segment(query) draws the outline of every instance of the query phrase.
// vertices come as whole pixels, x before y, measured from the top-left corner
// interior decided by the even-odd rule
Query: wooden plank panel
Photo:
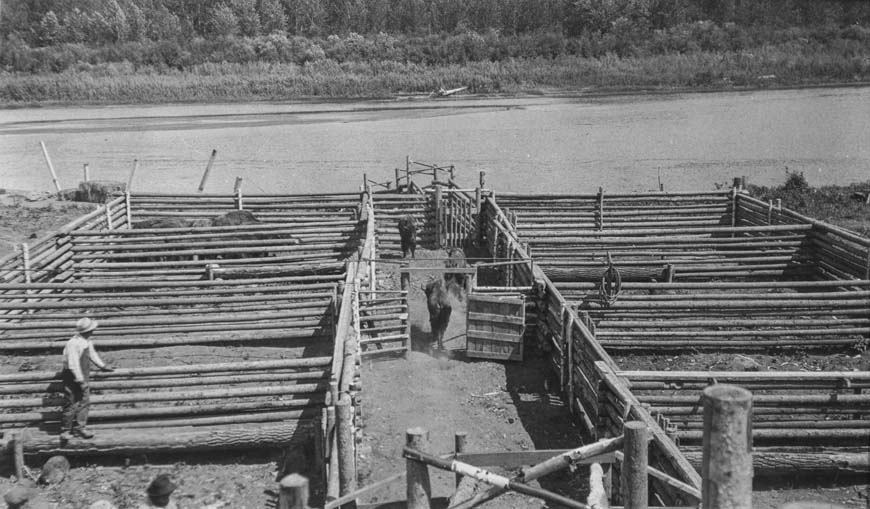
[[[522,360],[523,339],[525,320],[525,299],[521,296],[484,296],[473,294],[468,296],[467,317],[467,356],[474,357],[507,360]]]

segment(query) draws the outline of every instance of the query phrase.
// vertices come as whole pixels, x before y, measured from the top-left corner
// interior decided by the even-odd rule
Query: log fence
[[[640,421],[649,433],[650,491],[663,505],[697,504],[702,483],[698,472],[702,423],[697,394],[711,382],[734,381],[755,391],[753,418],[756,441],[768,449],[760,465],[771,469],[785,461],[777,454],[797,438],[832,450],[825,458],[789,448],[795,462],[822,470],[836,460],[862,472],[866,463],[837,447],[868,438],[869,382],[867,373],[806,374],[621,372],[608,351],[640,348],[861,347],[870,335],[870,240],[738,192],[559,195],[498,194],[481,187],[462,190],[447,167],[425,166],[412,172],[408,161],[402,192],[374,193],[367,184],[361,193],[288,196],[125,194],[78,220],[0,260],[0,349],[17,355],[28,350],[57,350],[83,313],[101,320],[101,348],[121,349],[214,344],[312,345],[299,362],[325,358],[324,364],[264,368],[258,361],[236,363],[233,370],[206,363],[189,372],[182,365],[123,371],[94,379],[94,425],[119,432],[93,443],[73,442],[63,450],[83,454],[148,450],[200,450],[302,442],[314,438],[328,501],[355,493],[356,447],[362,427],[360,361],[370,351],[408,351],[407,291],[386,292],[377,286],[377,254],[398,252],[397,219],[406,214],[416,216],[420,246],[466,247],[475,243],[488,250],[494,262],[478,266],[474,292],[525,295],[528,336],[546,350],[571,412],[592,437],[620,436],[627,421]],[[41,453],[62,450],[52,435],[57,416],[56,374],[50,371],[0,375],[0,429],[33,428],[27,451]],[[232,227],[130,228],[143,219],[212,217],[231,210],[251,210],[263,224]],[[421,188],[410,177],[417,173],[431,173],[434,183]],[[160,426],[178,427],[176,439],[156,436]],[[619,283],[603,292],[607,272],[617,270]],[[614,473],[623,471],[617,454]]]
[[[640,420],[648,426],[651,441],[650,462],[668,475],[696,489],[700,489],[700,477],[657,421],[644,409],[622,382],[617,382],[621,390],[617,399],[623,402],[624,413],[619,414],[619,421],[612,421],[602,409],[600,399],[606,391],[602,389],[608,379],[615,379],[616,364],[590,330],[591,321],[577,312],[565,299],[537,261],[533,262],[508,216],[491,196],[485,199],[483,224],[487,226],[483,236],[486,246],[494,257],[519,260],[523,263],[505,265],[498,279],[498,285],[534,286],[538,319],[537,334],[541,345],[550,352],[549,356],[553,370],[557,374],[569,408],[584,428],[594,437],[619,436],[624,420]],[[651,490],[664,501],[685,503],[697,501],[665,483],[654,479],[650,483]]]
[[[618,374],[627,380],[640,403],[648,406],[652,413],[666,418],[673,428],[673,433],[683,446],[699,446],[703,424],[703,414],[698,406],[699,396],[704,389],[714,383],[728,383],[737,384],[754,392],[752,422],[755,444],[764,447],[787,444],[800,437],[802,447],[809,447],[815,442],[822,441],[824,445],[867,442],[870,438],[870,395],[864,393],[870,386],[870,371],[820,372],[739,372],[717,371],[702,372],[688,371],[623,371]]]

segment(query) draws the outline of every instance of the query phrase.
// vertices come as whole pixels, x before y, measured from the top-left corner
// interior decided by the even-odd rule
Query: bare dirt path
[[[448,357],[428,350],[432,340],[425,299],[419,283],[437,275],[424,273],[414,277],[409,298],[413,349],[408,357],[363,362],[363,381],[365,436],[362,449],[361,485],[368,484],[404,470],[406,462],[402,457],[406,429],[419,426],[429,431],[431,453],[443,454],[453,451],[455,431],[468,432],[468,451],[515,451],[577,447],[582,444],[579,428],[575,427],[558,395],[545,389],[547,369],[543,358],[536,350],[526,351],[526,360],[521,363],[496,362],[465,358],[465,302],[454,299],[450,324],[445,335],[445,347],[450,353]],[[581,469],[573,474],[557,475],[544,481],[544,486],[569,496],[585,500],[585,480],[589,474]],[[506,495],[489,503],[485,507],[513,508],[542,507],[543,502],[515,495]],[[454,489],[453,473],[440,473],[432,478],[433,496],[448,497]],[[395,483],[376,493],[372,500],[397,500],[405,497],[405,484]],[[397,287],[396,265],[380,264],[379,285]],[[411,266],[420,267],[444,265],[428,258],[446,255],[442,252],[419,251]]]

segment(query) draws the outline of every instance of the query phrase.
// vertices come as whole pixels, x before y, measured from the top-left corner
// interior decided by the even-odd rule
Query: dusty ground
[[[94,210],[98,206],[94,204],[57,201],[48,193],[19,191],[0,189],[0,258],[12,252],[15,245],[45,236],[51,231],[56,230],[75,219]]]
[[[401,453],[406,428],[421,426],[430,432],[430,451],[441,454],[452,450],[454,431],[467,431],[470,451],[511,451],[575,447],[581,444],[579,431],[571,422],[558,395],[545,388],[544,379],[548,369],[542,357],[532,348],[527,349],[524,363],[504,363],[464,359],[459,352],[464,348],[464,303],[457,302],[445,340],[451,356],[432,355],[427,348],[431,340],[427,312],[418,283],[411,293],[411,313],[414,351],[407,357],[365,362],[363,366],[365,437],[361,447],[361,484],[377,481],[405,469]],[[121,508],[135,506],[148,483],[158,473],[169,473],[178,485],[177,500],[180,508],[261,508],[273,503],[274,480],[281,458],[278,451],[253,454],[227,454],[186,458],[168,456],[127,458],[117,463],[76,461],[67,480],[59,486],[40,489],[39,496],[29,508],[79,508],[101,499],[112,500]],[[13,244],[57,228],[92,209],[94,205],[53,202],[42,197],[17,197],[0,193],[0,256],[10,252]],[[870,507],[866,483],[859,482],[835,487],[809,479],[785,479],[778,485],[758,486],[754,496],[754,508],[776,508],[791,500],[817,501],[820,508],[832,503],[851,508]],[[755,359],[774,369],[869,369],[866,355],[859,352],[843,352],[836,357],[807,355],[785,358],[773,354]],[[725,358],[651,356],[623,364],[628,370],[653,365],[663,369],[677,361],[702,369],[717,369]],[[545,479],[542,486],[584,501],[586,470]],[[491,502],[485,507],[515,509],[545,506],[536,500],[510,495]],[[373,494],[369,501],[403,499],[405,484],[395,483]],[[451,492],[453,475],[433,474],[433,493],[445,497]],[[383,266],[382,284],[398,286],[398,279],[392,270]],[[423,251],[414,265],[431,267],[439,263],[426,259],[440,254]],[[4,493],[12,484],[7,470],[0,477],[0,493]],[[31,459],[27,464],[38,474],[39,462]],[[125,362],[129,359],[119,356],[117,362]],[[5,369],[15,369],[6,362]]]
[[[364,485],[405,470],[405,462],[401,455],[407,428],[422,427],[430,433],[430,452],[441,454],[452,451],[455,431],[468,432],[468,451],[515,451],[577,447],[582,444],[579,431],[570,420],[558,395],[545,388],[546,365],[542,356],[532,349],[523,363],[504,363],[464,358],[461,352],[465,347],[465,302],[453,301],[453,311],[445,339],[446,356],[428,350],[433,341],[424,297],[419,284],[431,275],[414,275],[410,298],[413,350],[408,357],[363,362],[365,436],[360,477]],[[574,473],[554,476],[543,483],[545,487],[585,501],[585,480],[589,473],[581,469]],[[542,507],[542,502],[519,496],[505,496],[483,506],[511,508]],[[432,477],[433,495],[447,497],[453,492],[453,473],[441,473]],[[376,493],[372,500],[396,500],[404,498],[405,484],[395,483]],[[442,252],[417,251],[417,260],[410,262],[415,267],[438,266],[441,262],[426,259],[446,255]],[[395,265],[382,264],[380,285],[396,286]]]

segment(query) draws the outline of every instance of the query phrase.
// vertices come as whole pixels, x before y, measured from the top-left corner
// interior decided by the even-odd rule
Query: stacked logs
[[[698,406],[698,399],[702,390],[713,382],[724,382],[737,384],[753,391],[753,439],[756,446],[792,445],[796,440],[806,447],[816,444],[866,445],[870,439],[870,394],[864,394],[864,389],[870,388],[870,371],[825,372],[726,372],[666,371],[623,371],[618,374],[629,381],[632,391],[641,403],[648,406],[651,412],[665,417],[674,428],[673,432],[683,445],[700,445],[703,416]]]
[[[280,278],[230,281],[118,282],[15,284],[0,285],[4,297],[0,302],[0,313],[8,318],[0,323],[0,350],[62,349],[77,319],[84,315],[96,316],[101,322],[101,348],[124,348],[166,346],[187,344],[246,343],[274,340],[329,338],[334,332],[332,308],[336,297],[336,282],[316,282],[305,276]]]
[[[860,345],[870,333],[870,281],[849,281],[849,287],[838,281],[672,283],[658,286],[650,283],[624,283],[622,292],[616,302],[602,302],[598,292],[583,284],[573,284],[562,290],[581,299],[580,306],[596,323],[596,336],[603,346],[614,349],[664,349],[711,348],[754,349],[775,347],[828,348]]]
[[[753,278],[765,280],[809,273],[813,270],[803,249],[809,224],[797,221],[790,224],[755,226],[735,224],[735,196],[725,192],[691,194],[608,195],[605,206],[604,195],[551,196],[498,194],[500,206],[517,218],[515,228],[521,240],[528,243],[547,274],[555,281],[598,281],[608,266],[608,255],[624,275],[623,279],[636,281],[705,280],[712,278]]]

